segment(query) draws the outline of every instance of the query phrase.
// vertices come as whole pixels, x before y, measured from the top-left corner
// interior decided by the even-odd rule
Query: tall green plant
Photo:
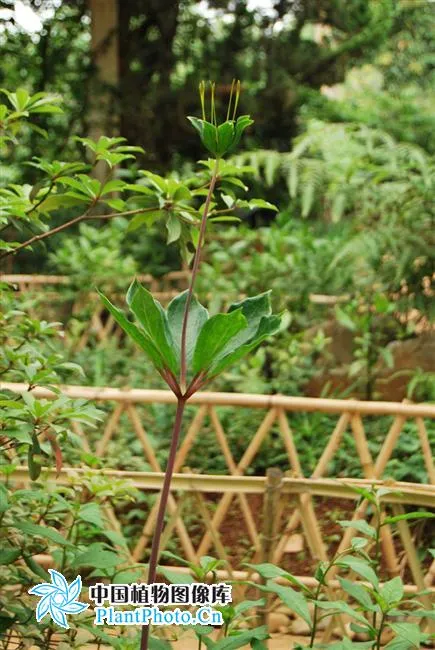
[[[173,299],[166,310],[153,298],[152,294],[135,280],[128,291],[126,301],[138,324],[129,321],[127,317],[105,297],[101,295],[103,302],[118,323],[143,350],[176,397],[177,405],[169,456],[162,489],[149,562],[148,582],[153,583],[156,577],[160,542],[186,402],[189,398],[230,365],[237,361],[280,328],[281,316],[272,316],[269,292],[232,304],[226,313],[220,313],[210,317],[207,310],[198,301],[194,294],[194,290],[206,234],[208,218],[221,182],[220,169],[222,158],[237,146],[244,131],[253,121],[247,116],[236,117],[240,88],[238,83],[233,83],[226,120],[219,124],[216,116],[214,84],[211,85],[210,119],[206,120],[206,88],[204,82],[200,86],[202,119],[192,117],[188,118],[199,134],[202,143],[213,157],[212,171],[203,208],[188,290]],[[141,650],[148,649],[149,628],[143,628]]]

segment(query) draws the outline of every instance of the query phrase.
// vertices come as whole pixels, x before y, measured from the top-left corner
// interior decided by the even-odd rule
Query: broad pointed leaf
[[[175,354],[173,348],[173,344],[166,314],[159,302],[154,299],[151,293],[142,286],[136,279],[129,288],[126,299],[129,307],[138,320],[145,333],[151,340],[164,361],[164,365],[176,374],[178,370]]]
[[[247,325],[247,321],[240,308],[227,314],[218,314],[209,319],[204,325],[198,337],[193,357],[193,373],[196,374],[202,371],[207,372],[215,363],[220,354],[230,341],[234,337]]]
[[[192,297],[189,309],[186,342],[186,347],[187,367],[190,367],[197,339],[202,328],[209,317],[207,309],[201,305],[194,295]],[[174,298],[169,304],[167,308],[167,317],[177,359],[177,363],[180,363],[180,357],[182,330],[182,326],[188,291],[185,291]]]
[[[281,326],[282,316],[278,315],[274,316],[263,317],[256,333],[252,339],[232,352],[223,357],[221,357],[217,364],[213,366],[210,375],[210,377],[218,375],[221,372],[227,367],[240,359],[260,344],[266,338],[278,332]]]
[[[134,323],[130,322],[123,312],[115,306],[100,292],[98,292],[102,301],[108,310],[112,315],[120,326],[131,338],[134,342],[138,344],[151,360],[157,369],[160,369],[164,367],[164,360],[155,346],[148,336],[139,329]]]

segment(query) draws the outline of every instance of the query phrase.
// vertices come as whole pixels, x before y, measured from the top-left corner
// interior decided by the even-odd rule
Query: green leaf
[[[163,576],[172,584],[192,584],[194,581],[193,577],[188,574],[175,571],[167,568],[163,566],[159,566],[158,571]]]
[[[311,617],[307,602],[304,596],[290,587],[280,585],[269,581],[266,586],[258,586],[259,589],[263,591],[275,593],[279,596],[282,602],[292,611],[303,619],[311,628],[312,624]]]
[[[102,516],[100,508],[98,504],[90,502],[90,503],[83,504],[80,508],[77,516],[78,520],[93,524],[97,526],[98,528],[103,529],[105,525]]]
[[[251,641],[251,646],[252,650],[268,650],[266,645],[261,641],[257,639],[253,639],[255,640]]]
[[[241,218],[229,215],[228,215],[226,216],[212,217],[208,219],[208,221],[213,222],[230,222],[241,223]]]
[[[209,122],[200,119],[195,117],[188,116],[187,119],[191,122],[192,126],[196,129],[200,136],[202,142],[205,148],[211,153],[215,156],[217,156],[219,151],[218,146],[218,136],[217,129],[214,125]]]
[[[347,593],[356,601],[366,609],[369,610],[374,606],[372,602],[369,594],[365,588],[351,581],[344,578],[339,577],[339,581],[344,591]]]
[[[150,650],[171,650],[171,646],[172,647],[168,641],[152,636],[150,636],[148,644]]]
[[[22,521],[24,522],[14,522],[11,526],[28,535],[41,537],[61,546],[72,546],[56,529],[46,526],[42,526],[29,522]]]
[[[170,213],[166,223],[166,227],[168,232],[167,244],[171,244],[179,239],[181,234],[181,222],[174,213]]]
[[[166,314],[159,302],[154,299],[151,293],[135,280],[128,290],[126,300],[129,307],[138,320],[146,335],[151,340],[164,362],[164,366],[170,369],[174,374],[178,374],[178,366],[175,355],[174,348]]]
[[[435,518],[435,514],[428,512],[421,512],[415,511],[417,512],[406,513],[400,515],[392,516],[387,517],[383,520],[382,525],[392,524],[400,521],[407,520],[413,520],[424,519]]]
[[[344,310],[337,306],[335,308],[335,316],[338,322],[345,328],[351,331],[355,331],[356,327],[355,323],[351,318]]]
[[[341,527],[346,528],[353,528],[373,539],[376,539],[376,532],[375,528],[371,526],[364,520],[346,520],[338,522]]]
[[[253,208],[254,207],[262,208],[275,211],[278,212],[278,208],[273,204],[269,202],[262,199],[251,199],[249,202],[249,207]]]
[[[20,557],[21,553],[21,549],[2,549],[0,552],[0,565],[7,565],[12,564]]]
[[[392,605],[396,605],[403,597],[404,589],[402,580],[398,575],[392,579],[386,582],[380,590],[380,594],[387,604],[389,609]]]
[[[235,133],[231,147],[228,149],[226,153],[233,153],[237,147],[241,139],[242,133],[243,135],[244,130],[255,122],[247,115],[243,115],[238,118],[234,127]]]
[[[211,376],[216,376],[227,367],[240,359],[260,344],[263,340],[279,331],[282,323],[283,313],[281,315],[262,317],[256,333],[249,341],[232,352],[230,352],[224,356],[221,354],[218,362],[212,369]]]
[[[4,485],[0,484],[0,513],[3,513],[7,511],[9,507],[9,503],[8,492],[7,488]]]
[[[265,607],[266,603],[266,598],[262,598],[255,600],[244,600],[234,606],[235,616],[239,616],[249,610],[260,607]]]
[[[408,647],[413,647],[420,648],[421,636],[421,632],[420,628],[417,624],[413,623],[390,623],[389,626],[395,633],[399,637],[404,640],[408,643]],[[388,648],[389,644],[385,647]]]
[[[198,337],[193,356],[193,373],[196,374],[202,371],[208,371],[216,362],[227,345],[232,349],[234,348],[230,342],[232,338],[247,326],[247,321],[240,308],[227,314],[218,314],[212,317],[204,324]]]
[[[260,627],[249,630],[232,635],[220,640],[213,645],[207,643],[212,640],[207,637],[202,637],[203,642],[207,645],[208,648],[213,648],[213,650],[235,650],[246,647],[247,643],[251,643],[255,640],[261,641],[269,638],[269,634],[265,625]]]
[[[72,196],[68,193],[62,193],[60,194],[51,194],[38,206],[38,211],[43,212],[49,212],[60,209],[71,207],[82,204],[83,202],[87,202],[87,197],[83,197],[79,198],[76,195]]]
[[[379,583],[378,579],[374,571],[369,564],[365,561],[363,559],[351,556],[344,556],[337,561],[337,565],[343,567],[350,569],[362,577],[373,585],[377,587]]]
[[[24,561],[28,567],[33,573],[41,578],[46,581],[50,581],[50,576],[48,572],[34,560],[31,556],[23,555]]]
[[[344,601],[316,601],[317,606],[322,609],[327,610],[331,610],[334,612],[339,612],[347,615],[361,623],[363,625],[370,629],[372,629],[370,625],[366,619],[363,614],[360,613],[354,609]]]
[[[127,232],[132,232],[136,230],[140,227],[145,224],[149,226],[153,224],[156,220],[160,218],[165,214],[163,210],[151,210],[153,211],[148,211],[141,214],[137,214],[129,223],[127,230]]]
[[[151,339],[134,324],[130,322],[121,310],[116,307],[98,290],[98,293],[105,306],[115,319],[120,326],[134,342],[138,344],[151,360],[157,369],[162,369],[164,366],[164,360]]]
[[[280,568],[270,563],[252,564],[246,562],[246,566],[250,567],[260,574],[264,578],[268,580],[273,579],[279,577],[283,577],[296,586],[297,586],[303,591],[310,593],[310,590],[300,581],[291,574]]]
[[[362,549],[368,544],[369,540],[366,538],[356,536],[351,539],[351,546],[353,550],[357,550],[357,551]]]
[[[218,146],[218,150],[217,152],[219,156],[224,155],[228,150],[232,144],[234,137],[234,123],[231,121],[227,121],[218,126],[217,130]]]
[[[90,545],[86,551],[77,555],[72,562],[72,567],[76,568],[81,567],[91,567],[95,569],[110,569],[122,563],[121,558],[114,552],[106,550],[105,545],[99,542],[97,542]]]

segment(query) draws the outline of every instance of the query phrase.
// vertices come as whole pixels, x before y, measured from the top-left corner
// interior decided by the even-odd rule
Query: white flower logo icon
[[[53,583],[41,583],[31,588],[28,593],[34,595],[41,596],[41,600],[38,604],[36,611],[36,619],[39,623],[45,615],[49,613],[54,622],[65,629],[70,629],[66,618],[66,614],[77,614],[88,608],[88,604],[81,603],[76,600],[81,591],[82,585],[81,577],[79,575],[69,586],[63,574],[53,569],[48,569]]]

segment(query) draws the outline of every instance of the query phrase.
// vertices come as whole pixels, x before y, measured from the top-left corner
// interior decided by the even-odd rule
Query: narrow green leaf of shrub
[[[406,513],[400,515],[387,517],[383,520],[382,525],[392,524],[404,520],[411,520],[435,518],[435,514],[428,512],[419,512],[415,511],[417,512]]]
[[[207,635],[211,634],[214,630],[215,629],[211,626],[201,625],[195,625],[194,627],[194,631],[197,637],[207,636]]]
[[[78,554],[72,562],[71,566],[75,568],[90,566],[94,569],[109,569],[121,564],[121,558],[114,552],[106,550],[104,544],[97,542],[98,543],[91,544],[85,552]]]
[[[28,568],[36,575],[46,581],[51,581],[50,574],[42,567],[30,556],[24,554],[23,559]]]
[[[171,650],[171,646],[169,642],[165,640],[152,636],[149,639],[148,645],[150,650]]]
[[[192,584],[194,581],[193,577],[185,573],[181,573],[167,568],[163,566],[159,566],[158,572],[162,575],[168,580],[170,584]]]
[[[341,527],[346,528],[353,528],[373,539],[376,539],[376,532],[375,528],[371,526],[364,520],[344,520],[338,522]]]
[[[155,346],[148,336],[144,333],[134,324],[130,322],[121,310],[113,305],[102,293],[98,291],[99,295],[105,306],[115,319],[118,324],[131,338],[134,342],[138,344],[147,355],[157,369],[162,369],[164,366],[164,360]]]
[[[63,546],[71,546],[70,542],[67,541],[58,531],[51,527],[43,526],[38,525],[31,522],[14,522],[12,526],[20,531],[33,537],[38,536],[53,542],[54,543]]]
[[[418,609],[412,611],[412,617],[423,618],[427,618],[435,620],[435,609],[429,610]],[[389,616],[395,615],[399,616],[403,616],[403,610],[390,610]],[[433,593],[432,590],[425,590],[428,595]],[[421,595],[426,592],[420,592],[420,596]]]
[[[129,223],[127,230],[127,232],[132,232],[136,230],[145,224],[148,225],[152,225],[156,220],[160,218],[165,214],[163,210],[154,210],[156,211],[145,212],[142,214],[137,214]]]
[[[258,586],[259,589],[263,591],[276,593],[288,608],[303,619],[311,628],[312,624],[311,617],[307,602],[304,596],[290,587],[280,585],[269,581],[266,586]]]
[[[369,610],[373,608],[373,604],[369,594],[365,588],[351,581],[344,578],[339,577],[339,581],[344,591],[349,594],[352,598],[365,608]]]
[[[208,371],[215,363],[218,356],[231,340],[237,334],[247,325],[247,321],[241,309],[225,314],[218,314],[210,318],[204,325],[198,337],[193,356],[193,365],[192,369],[194,374],[204,371]],[[230,348],[234,349],[231,343]]]
[[[238,217],[237,217],[229,215],[228,216],[214,217],[209,218],[208,221],[213,222],[233,222],[240,223],[242,220]]]
[[[14,564],[12,563],[19,558],[21,554],[21,550],[19,549],[4,549],[0,551],[0,565],[5,565]]]
[[[7,488],[4,485],[0,484],[0,513],[3,513],[7,511],[9,507],[8,492]]]
[[[165,367],[170,369],[175,375],[178,370],[173,345],[166,314],[159,302],[154,299],[151,293],[147,290],[136,280],[131,285],[127,293],[126,300],[129,307],[139,322],[145,333],[153,343],[163,360]]]
[[[253,569],[260,574],[263,578],[268,579],[273,579],[279,577],[283,577],[296,586],[297,586],[303,591],[310,593],[310,589],[300,581],[291,574],[284,570],[270,563],[266,563],[256,564],[245,563],[245,567],[246,566]]]
[[[351,556],[345,556],[340,558],[337,564],[342,567],[350,569],[362,577],[373,585],[377,587],[379,583],[378,579],[374,571],[367,562],[359,558]]]
[[[349,615],[350,616],[369,629],[373,629],[363,615],[354,609],[346,603],[342,601],[316,601],[317,606],[321,609],[326,610],[332,610],[333,612],[337,612]]]
[[[166,226],[168,233],[167,244],[171,244],[179,239],[181,234],[181,222],[174,213],[171,213],[168,218],[166,222]]]
[[[235,650],[246,647],[247,643],[251,644],[255,640],[261,641],[269,638],[269,634],[265,626],[260,627],[245,631],[232,636],[227,637],[217,642],[216,645],[208,645],[208,643],[212,640],[207,637],[202,637],[203,642],[206,644],[208,648],[213,648],[213,650]]]
[[[257,639],[253,639],[255,640],[251,641],[251,646],[252,650],[267,650],[267,646],[261,641]]]
[[[234,610],[235,616],[239,616],[243,613],[253,608],[264,607],[266,603],[266,598],[261,598],[256,600],[244,600],[236,605],[235,604]]]

